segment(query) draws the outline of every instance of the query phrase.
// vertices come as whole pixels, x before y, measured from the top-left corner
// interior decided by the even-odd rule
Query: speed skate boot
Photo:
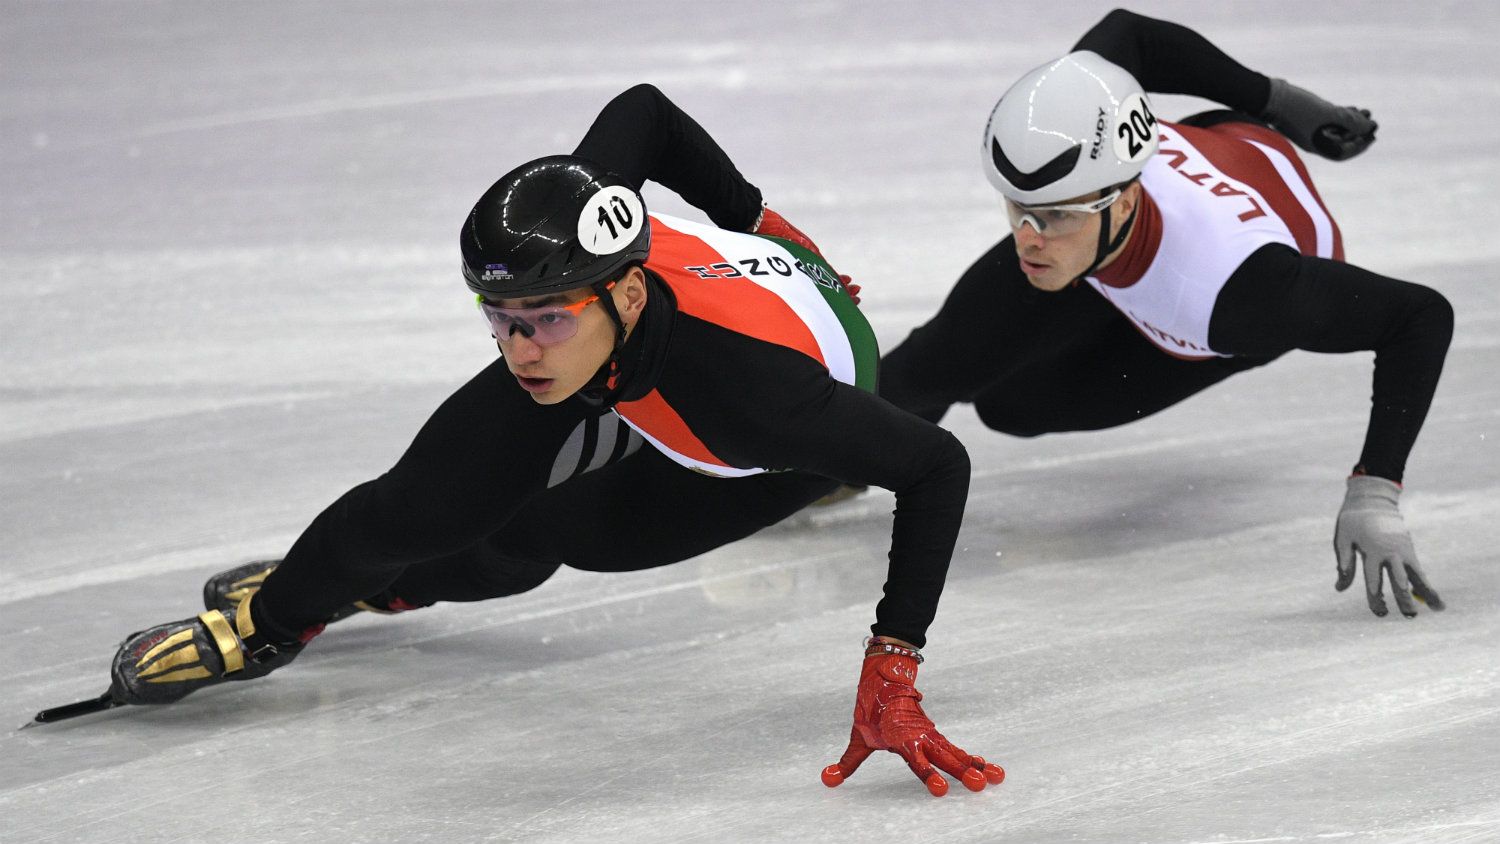
[[[129,636],[114,658],[111,669],[111,698],[124,704],[162,704],[174,702],[199,689],[224,682],[259,678],[294,660],[309,640],[322,630],[322,624],[308,630],[294,643],[276,643],[257,633],[249,611],[253,593],[230,611],[209,610],[189,619],[156,626]]]
[[[212,576],[204,583],[203,598],[206,609],[227,612],[233,609],[245,598],[258,592],[264,580],[279,564],[282,560],[260,560],[245,563]],[[426,605],[414,605],[397,598],[386,598],[380,597],[355,602],[336,611],[325,623],[332,623],[362,612],[371,612],[379,614],[390,614],[418,608]]]

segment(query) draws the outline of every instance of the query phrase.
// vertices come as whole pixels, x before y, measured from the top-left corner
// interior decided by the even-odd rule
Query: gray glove
[[[1445,606],[1441,598],[1428,584],[1416,557],[1412,540],[1397,506],[1401,487],[1392,481],[1374,476],[1356,475],[1348,479],[1346,497],[1338,516],[1334,541],[1338,575],[1335,588],[1341,592],[1350,586],[1355,576],[1356,551],[1363,557],[1367,597],[1370,609],[1377,616],[1384,617],[1388,611],[1382,593],[1382,569],[1387,573],[1395,599],[1403,615],[1409,618],[1417,614],[1413,597],[1428,605],[1433,610],[1443,610]]]
[[[1270,96],[1261,117],[1302,149],[1336,161],[1346,160],[1360,154],[1374,142],[1378,124],[1371,119],[1369,110],[1335,105],[1304,89],[1278,78],[1271,78],[1270,83]]]

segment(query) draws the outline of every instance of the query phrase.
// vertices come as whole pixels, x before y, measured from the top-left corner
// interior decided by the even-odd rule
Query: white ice
[[[810,514],[692,562],[628,576],[567,572],[521,598],[339,624],[291,667],[266,681],[204,692],[166,709],[137,708],[0,735],[0,840],[7,842],[531,841],[1500,842],[1500,344],[1500,95],[1500,15],[1490,3],[1253,2],[1151,2],[1139,10],[1191,24],[1249,65],[1375,112],[1381,140],[1352,163],[1308,162],[1358,264],[1439,288],[1457,307],[1458,329],[1439,393],[1409,467],[1403,509],[1447,612],[1375,619],[1358,591],[1335,593],[1331,524],[1366,427],[1372,356],[1293,354],[1148,420],[1110,432],[1017,440],[986,431],[966,407],[945,421],[969,446],[976,468],[968,515],[920,680],[928,711],[951,738],[1007,767],[1003,786],[934,800],[893,755],[881,754],[835,791],[817,780],[847,738],[859,649],[883,581],[891,499],[885,492]],[[933,312],[958,274],[1000,235],[1004,223],[979,167],[979,134],[991,103],[1017,75],[1065,49],[1110,7],[1095,3],[778,3],[4,3],[0,10],[0,676],[0,713],[18,726],[39,709],[100,693],[115,646],[130,630],[194,613],[204,576],[255,555],[279,555],[326,502],[390,465],[434,406],[494,355],[457,274],[456,230],[469,205],[500,172],[535,155],[569,151],[605,100],[633,82],[653,81],[702,122],[773,202],[865,286],[866,309],[887,349]],[[1177,117],[1205,103],[1164,97],[1157,112]],[[671,214],[692,211],[660,191],[647,200]]]

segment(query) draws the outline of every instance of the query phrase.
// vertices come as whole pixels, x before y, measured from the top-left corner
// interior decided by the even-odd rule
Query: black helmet
[[[463,225],[460,237],[464,275],[468,288],[489,299],[528,297],[601,284],[617,278],[631,262],[645,261],[650,248],[650,228],[640,193],[621,177],[590,161],[573,156],[557,155],[531,161],[503,176],[479,199]]]

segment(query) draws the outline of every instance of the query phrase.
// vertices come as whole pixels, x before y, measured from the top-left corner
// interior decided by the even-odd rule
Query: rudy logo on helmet
[[[1140,83],[1125,70],[1090,51],[1077,51],[1027,73],[1000,97],[986,125],[983,148],[986,176],[1003,196],[1012,230],[1028,225],[1043,238],[1063,238],[1083,230],[1099,219],[1099,233],[1093,260],[1077,279],[1092,273],[1127,237],[1134,221],[1134,208],[1112,236],[1110,210],[1157,149],[1156,121]]]
[[[1023,206],[1061,202],[1121,184],[1135,177],[1156,149],[1155,121],[1141,85],[1127,71],[1089,51],[1077,51],[1029,72],[1006,91],[992,111],[986,127],[983,150],[986,174],[993,185],[1007,198]],[[1108,136],[1113,143],[1104,145],[1101,136]],[[1092,154],[1083,156],[1086,145]]]

